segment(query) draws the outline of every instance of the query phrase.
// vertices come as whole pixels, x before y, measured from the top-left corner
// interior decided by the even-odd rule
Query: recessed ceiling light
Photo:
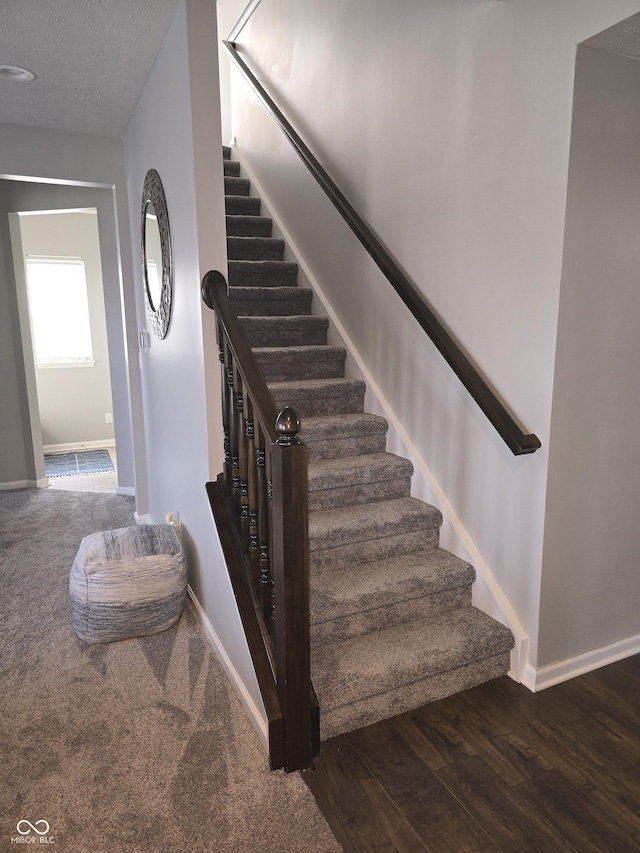
[[[21,82],[32,81],[36,76],[29,70],[19,67],[8,65],[0,65],[0,78]]]

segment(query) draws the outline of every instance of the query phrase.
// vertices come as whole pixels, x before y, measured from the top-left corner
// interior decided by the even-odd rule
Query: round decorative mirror
[[[171,315],[173,288],[173,275],[170,230],[166,201],[160,176],[156,170],[152,169],[147,172],[143,188],[141,215],[142,268],[147,311],[153,331],[161,339],[167,336]]]

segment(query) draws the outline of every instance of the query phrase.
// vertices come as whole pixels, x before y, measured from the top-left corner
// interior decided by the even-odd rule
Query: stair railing
[[[217,332],[222,378],[222,403],[225,459],[224,468],[216,483],[206,485],[269,721],[269,751],[272,770],[283,766],[288,772],[308,767],[319,746],[318,713],[310,678],[307,446],[298,439],[300,423],[293,408],[278,409],[228,295],[227,282],[219,271],[209,271],[202,280],[202,296],[206,305],[216,312]]]
[[[431,307],[404,273],[372,229],[351,204],[310,150],[239,54],[235,44],[229,41],[223,41],[224,46],[235,64],[246,78],[270,114],[285,134],[304,163],[359,240],[440,352],[514,455],[531,454],[542,446],[536,434],[526,434],[458,344]]]

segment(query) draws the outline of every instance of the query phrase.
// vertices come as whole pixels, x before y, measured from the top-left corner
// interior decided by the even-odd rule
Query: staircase
[[[386,452],[387,420],[364,412],[365,382],[345,377],[345,348],[327,345],[328,319],[311,314],[312,290],[297,287],[297,264],[283,261],[284,242],[271,237],[271,219],[260,215],[261,199],[250,196],[250,181],[240,177],[240,164],[230,159],[230,149],[224,149],[229,294],[277,405],[294,407],[302,422],[301,438],[309,447],[309,528],[312,656],[311,673],[321,709],[321,734],[325,739],[447,696],[506,673],[513,641],[510,631],[471,605],[472,566],[439,547],[439,530],[442,520],[440,510],[410,496],[412,464],[407,460]]]

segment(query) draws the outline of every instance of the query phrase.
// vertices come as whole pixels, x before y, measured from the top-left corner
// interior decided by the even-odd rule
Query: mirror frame
[[[141,213],[141,239],[142,269],[147,312],[152,329],[160,339],[166,338],[171,318],[173,296],[173,271],[171,241],[168,211],[162,182],[156,169],[150,169],[146,175],[143,187]],[[147,269],[146,244],[146,217],[147,207],[151,203],[155,209],[160,237],[162,261],[161,295],[159,305],[155,306],[151,297]]]

